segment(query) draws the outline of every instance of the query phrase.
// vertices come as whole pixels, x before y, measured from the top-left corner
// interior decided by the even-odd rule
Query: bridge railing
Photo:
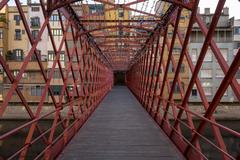
[[[47,4],[41,0],[39,4],[25,5],[21,4],[19,0],[15,0],[15,6],[7,6],[9,0],[4,0],[0,2],[0,11],[6,9],[5,16],[9,16],[9,22],[5,22],[8,29],[4,30],[4,34],[10,35],[15,32],[15,28],[20,28],[21,32],[21,39],[11,42],[9,51],[4,50],[4,54],[0,56],[0,63],[3,69],[1,75],[3,78],[3,99],[1,103],[0,114],[0,159],[52,159],[56,157],[77,132],[111,88],[113,83],[113,74],[107,62],[97,49],[93,42],[87,34],[79,35],[85,30],[79,24],[71,9],[66,6],[70,3],[54,3],[50,0]],[[30,21],[32,17],[28,13],[36,8],[41,25],[32,26]],[[15,61],[9,61],[6,57],[15,54]],[[38,29],[37,36],[32,32]],[[19,24],[13,25],[19,19]],[[16,19],[16,15],[21,16]],[[21,58],[17,58],[21,53]],[[16,50],[21,50],[17,53],[16,54]],[[5,44],[3,48],[7,48]]]
[[[230,144],[222,137],[227,135],[239,140],[240,133],[232,129],[221,124],[215,117],[218,107],[221,107],[221,100],[227,92],[230,87],[235,95],[235,103],[239,104],[240,96],[240,88],[235,76],[239,69],[240,61],[239,62],[240,54],[239,48],[230,65],[224,58],[222,53],[214,40],[214,32],[223,9],[225,1],[218,1],[216,9],[210,24],[206,25],[197,13],[199,0],[192,2],[192,6],[189,10],[190,16],[187,27],[183,29],[181,19],[186,11],[186,8],[177,7],[173,18],[164,26],[159,27],[152,36],[146,46],[146,48],[130,67],[126,77],[126,82],[128,86],[138,99],[147,111],[184,155],[186,157],[190,159],[206,159],[210,158],[223,159],[235,159],[239,158],[239,142],[235,142]],[[214,57],[224,75],[219,84],[216,83],[217,89],[210,99],[209,94],[205,84],[201,83],[200,73],[203,69],[203,65],[206,54],[211,50]],[[195,63],[193,62],[189,47],[190,36],[193,29],[193,24],[198,24],[200,31],[204,36],[204,40],[202,44],[201,50]],[[192,93],[199,96],[200,100],[198,104],[194,106],[191,100]],[[176,56],[174,48],[179,48],[180,50]],[[215,157],[211,157],[213,152]],[[186,68],[189,68],[189,74]],[[234,145],[235,147],[229,146]]]

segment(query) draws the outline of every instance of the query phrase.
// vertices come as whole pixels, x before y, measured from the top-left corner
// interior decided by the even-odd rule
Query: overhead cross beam
[[[102,30],[110,29],[119,28],[119,29],[124,28],[137,29],[146,31],[150,33],[153,31],[151,29],[140,26],[134,25],[108,25],[110,26],[106,26],[97,28],[91,30],[87,30],[84,32],[79,34],[80,37],[81,35],[97,31]]]
[[[107,3],[112,6],[113,6],[113,7],[105,9],[104,12],[106,12],[118,9],[120,6],[120,5],[117,5],[113,3],[106,1],[101,1],[101,3],[105,4]],[[125,6],[125,7],[133,5],[139,3],[146,1],[147,0],[138,0],[124,4],[122,4],[121,3],[121,7]],[[98,11],[99,12],[91,13],[87,14],[80,17],[81,18],[83,19],[88,18],[92,16],[96,16],[103,13],[100,11],[100,12]]]
[[[75,26],[80,29],[78,30],[83,30],[84,34],[87,38],[90,43],[91,44],[95,47],[97,52],[103,61],[104,62],[110,67],[111,67],[111,64],[107,58],[101,51],[99,47],[98,47],[96,43],[93,39],[92,35],[90,35],[83,25],[81,23],[78,17],[70,5],[66,6],[65,7],[60,9],[60,11],[66,16],[64,17],[71,18],[72,18],[75,23]]]
[[[97,19],[84,19],[80,21],[84,24],[95,23],[131,23],[129,22],[136,23],[150,23],[148,22],[154,23],[158,23],[162,20],[153,19],[141,20],[131,19],[133,20],[113,20],[99,19],[101,20]]]

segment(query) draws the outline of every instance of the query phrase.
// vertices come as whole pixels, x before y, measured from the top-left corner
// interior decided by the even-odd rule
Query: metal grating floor
[[[173,144],[142,107],[126,86],[115,86],[112,90],[106,97],[97,109],[69,144],[58,158],[61,160],[103,160],[161,160],[159,159],[168,160],[184,159],[182,157]]]

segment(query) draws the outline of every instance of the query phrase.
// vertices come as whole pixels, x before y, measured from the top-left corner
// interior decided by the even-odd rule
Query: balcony
[[[48,61],[48,68],[52,68],[53,66],[54,61]],[[61,62],[61,67],[64,68],[65,68],[65,61],[61,61],[60,64]],[[59,68],[57,64],[55,68]]]
[[[9,67],[10,70],[19,70],[23,64],[23,61],[18,61],[14,60],[16,61],[8,61],[7,63]],[[37,61],[30,61],[27,66],[26,69],[27,70],[37,71],[41,69],[40,68]],[[42,63],[43,65],[43,67],[46,71],[47,67],[47,63],[48,65],[47,61],[43,61]]]
[[[31,28],[40,28],[40,23],[31,22]]]
[[[61,78],[57,79],[56,80],[55,78],[51,80],[50,84],[53,85],[63,85],[64,84],[62,79]]]
[[[31,86],[23,86],[20,88],[19,89],[24,96],[25,99],[30,103],[39,103],[41,99],[41,96],[32,96],[31,93]],[[20,100],[18,95],[17,95],[15,91],[10,101],[10,103],[18,103],[22,101]],[[5,99],[7,95],[9,88],[4,87],[6,88],[3,91],[3,96],[2,94],[3,99]],[[48,100],[47,96],[45,102],[49,101]]]
[[[30,25],[31,23],[31,28],[39,28],[41,23],[40,22],[40,18],[38,17],[32,17],[31,20]]]

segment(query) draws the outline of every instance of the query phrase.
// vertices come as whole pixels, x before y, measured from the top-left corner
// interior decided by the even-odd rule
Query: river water
[[[5,159],[11,155],[23,145],[28,132],[28,128],[22,130],[13,136],[12,136],[5,141],[0,141],[0,160],[1,158]],[[226,132],[221,130],[222,135],[228,150],[234,157],[237,157],[240,153],[240,139],[231,135]],[[212,160],[216,160],[221,159],[221,154],[215,149],[208,144],[202,140],[200,141],[202,148],[202,150],[207,157]],[[6,120],[2,121],[1,119],[0,124],[0,133],[1,135],[7,131],[8,131],[24,123],[26,121]],[[26,159],[32,159],[44,149],[44,145],[41,140],[39,140],[33,145],[32,146],[28,153],[28,158]],[[240,121],[238,120],[222,120],[217,122],[234,130],[240,132]],[[44,120],[46,121],[43,121],[39,122],[40,127],[44,130],[48,129],[51,125],[52,121]],[[211,140],[215,143],[215,141],[211,132],[211,127],[207,126],[207,128],[204,134],[204,136]],[[183,133],[187,139],[190,139],[190,135],[191,133],[187,130],[189,129],[184,129],[184,127],[182,127],[183,129]],[[62,131],[59,127],[55,134],[56,138]],[[198,126],[199,122],[195,120],[195,125]],[[35,134],[34,136],[35,138],[39,135]]]

